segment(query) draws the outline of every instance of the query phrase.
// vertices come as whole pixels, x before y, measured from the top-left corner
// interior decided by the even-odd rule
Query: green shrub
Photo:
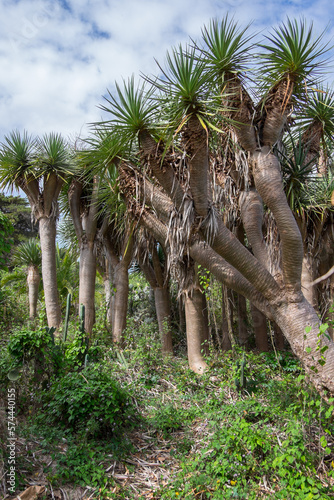
[[[74,484],[91,485],[95,487],[99,487],[101,492],[110,480],[105,471],[105,466],[101,462],[101,457],[105,451],[94,442],[94,450],[88,443],[84,442],[77,444],[70,441],[66,454],[53,454],[52,457],[57,462],[57,469],[55,473],[48,475],[48,480],[53,484],[63,481],[70,482]]]
[[[12,369],[20,369],[24,374],[24,384],[31,384],[37,386],[44,383],[49,380],[51,376],[58,373],[62,366],[63,362],[63,358],[61,350],[59,346],[55,345],[52,331],[50,329],[41,327],[33,330],[28,327],[23,327],[11,335],[6,347],[3,351],[0,361],[0,379],[5,385],[8,381],[8,372]]]
[[[117,384],[104,369],[90,364],[85,370],[69,373],[62,378],[53,382],[48,389],[42,393],[43,414],[42,419],[53,425],[61,426],[67,428],[76,433],[81,433],[92,436],[100,436],[106,434],[113,434],[125,425],[130,425],[134,413],[128,393]]]

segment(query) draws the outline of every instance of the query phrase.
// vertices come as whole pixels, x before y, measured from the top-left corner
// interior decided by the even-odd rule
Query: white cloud
[[[303,15],[309,19],[314,19],[315,28],[319,31],[325,28],[324,19],[332,18],[333,8],[329,0],[308,1],[294,0],[279,2],[255,0],[251,3],[245,0],[143,0],[110,0],[84,1],[18,0],[14,1],[0,0],[0,140],[14,128],[25,129],[34,134],[42,134],[52,130],[73,136],[81,132],[88,132],[85,124],[100,119],[101,113],[98,107],[107,88],[112,88],[114,81],[135,74],[156,72],[155,57],[162,63],[167,49],[187,40],[189,36],[199,39],[202,25],[213,17],[222,17],[228,10],[243,26],[253,21],[254,30],[263,30],[285,18]]]

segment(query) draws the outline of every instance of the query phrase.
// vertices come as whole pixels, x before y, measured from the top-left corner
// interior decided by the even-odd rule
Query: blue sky
[[[175,45],[188,41],[189,37],[199,40],[202,26],[214,17],[220,18],[228,12],[243,26],[252,21],[252,30],[264,33],[287,17],[303,17],[314,22],[315,32],[320,33],[334,19],[334,5],[332,0],[307,1],[303,0],[278,1],[264,0],[104,0],[0,0],[0,140],[13,129],[25,130],[34,135],[41,135],[46,132],[56,131],[73,140],[80,135],[85,136],[88,132],[87,124],[101,119],[102,113],[97,106],[103,103],[102,95],[113,88],[114,81],[141,73],[154,74],[158,71],[154,58],[163,63],[166,50]],[[334,36],[334,27],[329,25],[327,39]]]

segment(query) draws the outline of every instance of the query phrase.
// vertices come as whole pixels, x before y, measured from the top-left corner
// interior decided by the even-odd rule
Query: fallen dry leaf
[[[45,492],[45,487],[43,486],[33,485],[35,486],[31,486],[21,493],[15,497],[19,500],[37,500],[39,496]]]

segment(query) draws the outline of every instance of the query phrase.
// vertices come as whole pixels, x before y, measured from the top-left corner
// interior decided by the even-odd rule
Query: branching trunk
[[[299,300],[299,295],[301,291],[301,276],[303,253],[303,244],[298,226],[289,206],[283,188],[282,179],[279,165],[277,157],[272,154],[269,147],[263,147],[260,152],[254,153],[253,173],[255,182],[256,189],[263,200],[273,213],[280,234],[282,249],[282,259],[284,283],[287,292]]]
[[[98,179],[94,177],[93,184],[93,189],[90,198],[89,208],[83,206],[82,194],[83,192],[83,183],[76,179],[73,180],[68,195],[71,214],[77,237],[79,242],[80,252],[79,281],[79,304],[85,305],[85,330],[90,336],[95,320],[95,291],[96,271],[97,267],[96,258],[95,240],[97,235],[97,203]]]

